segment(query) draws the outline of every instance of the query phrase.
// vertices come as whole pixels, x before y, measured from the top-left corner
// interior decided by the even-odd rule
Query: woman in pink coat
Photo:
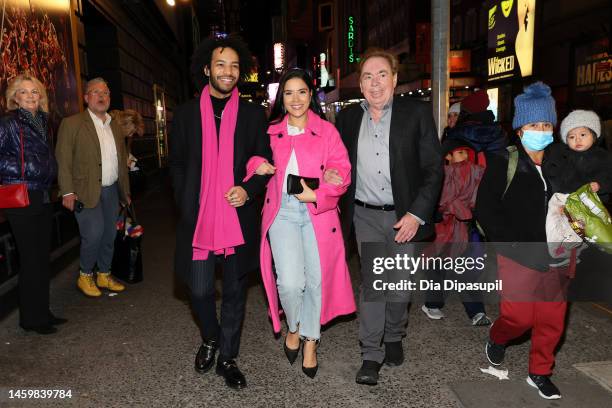
[[[320,337],[320,327],[337,316],[353,313],[356,308],[348,269],[345,259],[345,251],[337,207],[338,201],[350,182],[350,164],[346,148],[334,126],[322,118],[322,109],[317,101],[312,80],[307,72],[301,69],[291,69],[282,76],[271,116],[271,124],[268,130],[273,154],[274,165],[250,160],[250,174],[255,167],[258,174],[274,174],[268,185],[263,212],[261,250],[261,271],[274,331],[280,332],[279,299],[287,321],[288,333],[284,342],[284,351],[291,364],[296,360],[302,340],[304,341],[302,371],[311,378],[315,377],[318,367],[316,352]],[[288,174],[318,179],[319,186],[313,190],[300,178],[302,193],[292,195],[287,192]],[[338,184],[327,183],[322,176],[327,168],[336,170],[343,181]],[[272,268],[272,258],[275,266],[276,278]]]

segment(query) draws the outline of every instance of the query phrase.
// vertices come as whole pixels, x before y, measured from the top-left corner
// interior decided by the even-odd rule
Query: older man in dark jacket
[[[365,53],[360,63],[360,86],[366,101],[359,105],[352,105],[339,114],[336,124],[349,153],[352,167],[352,182],[341,202],[341,214],[344,234],[347,239],[353,225],[360,253],[362,242],[383,242],[393,252],[406,252],[406,242],[424,240],[435,234],[432,219],[440,191],[443,173],[440,143],[436,134],[430,105],[410,99],[392,98],[397,81],[398,64],[396,57],[378,48]],[[405,335],[408,298],[404,296],[396,301],[372,301],[365,299],[363,286],[360,298],[360,340],[363,363],[356,377],[357,383],[373,385],[377,383],[379,370],[384,360],[389,365],[400,365],[404,361],[402,339]],[[361,281],[368,281],[364,275]]]

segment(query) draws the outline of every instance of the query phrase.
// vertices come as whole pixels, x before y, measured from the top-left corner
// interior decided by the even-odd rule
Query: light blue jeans
[[[302,203],[294,196],[283,193],[280,210],[269,230],[269,235],[272,253],[276,269],[279,298],[287,320],[289,331],[295,332],[299,329],[299,333],[302,338],[315,339],[320,339],[321,293],[321,270],[317,242],[306,204]]]

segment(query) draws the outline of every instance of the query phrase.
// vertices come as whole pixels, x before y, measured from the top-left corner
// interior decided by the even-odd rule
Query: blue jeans
[[[96,207],[92,208],[85,208],[79,213],[75,211],[75,215],[79,228],[81,241],[80,252],[80,267],[82,272],[86,274],[93,274],[93,269],[96,264],[100,272],[110,272],[114,251],[114,243],[117,231],[116,225],[119,209],[119,198],[118,183],[112,185],[107,187],[102,187],[100,199]]]
[[[293,196],[283,193],[280,210],[269,230],[269,238],[277,276],[277,285],[280,301],[286,316],[289,332],[295,332],[299,329],[300,337],[314,339],[320,339],[321,293],[321,267],[316,238],[308,210],[306,205]]]

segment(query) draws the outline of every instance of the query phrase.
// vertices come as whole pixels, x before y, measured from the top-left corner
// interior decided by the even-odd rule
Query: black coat
[[[198,217],[201,182],[202,158],[202,132],[199,99],[193,99],[175,109],[172,126],[169,136],[169,163],[175,199],[179,212],[176,241],[175,270],[180,277],[189,283],[193,253],[192,242]],[[239,268],[245,272],[259,267],[259,255],[260,217],[255,198],[264,191],[268,177],[255,175],[245,183],[242,182],[246,174],[246,162],[253,156],[262,156],[271,161],[272,156],[267,133],[267,123],[264,110],[259,106],[240,100],[234,142],[234,182],[236,186],[243,186],[250,198],[244,206],[236,208],[245,244],[237,247],[236,252]]]
[[[21,171],[21,156],[20,129],[23,134],[24,148],[25,180],[30,190],[47,190],[56,180],[58,166],[53,151],[45,135],[40,134],[38,130],[32,125],[28,121],[19,110],[9,112],[0,119],[0,179],[3,184],[13,184],[22,182]],[[46,113],[42,119],[46,121]]]
[[[478,190],[475,211],[475,217],[484,231],[487,240],[493,242],[507,242],[516,243],[515,250],[511,252],[507,245],[500,246],[498,252],[532,269],[547,270],[550,259],[544,246],[538,245],[537,248],[523,243],[547,243],[545,226],[549,200],[553,192],[552,187],[544,170],[543,175],[546,181],[547,190],[536,167],[519,142],[516,144],[519,154],[518,165],[514,176],[505,194],[509,154],[506,149],[486,154],[487,166]]]
[[[391,181],[396,215],[398,220],[409,211],[427,223],[420,227],[412,240],[417,241],[424,240],[434,234],[433,214],[437,206],[443,177],[443,166],[440,143],[436,132],[431,110],[431,105],[415,100],[396,97],[393,101],[390,131],[390,159]],[[336,125],[349,154],[352,167],[352,182],[340,203],[342,229],[346,240],[349,236],[353,220],[356,183],[358,140],[361,123],[364,112],[360,104],[354,104],[341,111],[336,120]]]
[[[600,147],[594,146],[583,152],[572,151],[565,143],[556,143],[547,148],[545,159],[543,163],[544,168],[548,175],[554,191],[565,193],[571,193],[575,191],[583,185],[594,181],[600,184],[599,195],[609,195],[612,191],[612,154]]]

